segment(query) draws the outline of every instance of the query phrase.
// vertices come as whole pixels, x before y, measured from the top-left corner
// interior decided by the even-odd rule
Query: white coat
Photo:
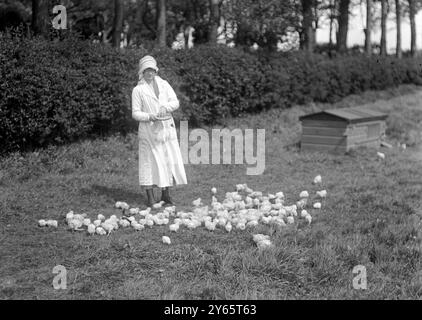
[[[169,83],[158,76],[154,76],[158,87],[159,93],[158,98],[150,85],[142,78],[138,84],[132,91],[132,117],[139,122],[138,134],[139,142],[139,182],[141,186],[148,186],[167,187],[173,185],[173,177],[176,184],[187,184],[187,180],[179,145],[173,117],[171,119],[162,121],[149,121],[149,113],[158,114],[161,106],[163,107],[170,113],[176,110],[179,106],[179,102],[175,93]]]

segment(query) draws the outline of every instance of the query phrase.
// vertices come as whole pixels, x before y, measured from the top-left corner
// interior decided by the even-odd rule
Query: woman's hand
[[[168,114],[167,109],[165,107],[161,106],[158,114],[158,117],[163,117]]]
[[[157,115],[151,113],[150,115],[149,113],[149,120],[152,121],[158,121],[157,116]]]

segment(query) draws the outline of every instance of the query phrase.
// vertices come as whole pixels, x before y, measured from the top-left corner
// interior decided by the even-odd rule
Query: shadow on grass
[[[84,192],[86,194],[96,194],[103,195],[115,202],[119,201],[123,201],[131,203],[141,203],[146,205],[147,200],[141,191],[137,192],[133,192],[128,190],[118,188],[114,188],[93,184],[90,189],[85,189]]]

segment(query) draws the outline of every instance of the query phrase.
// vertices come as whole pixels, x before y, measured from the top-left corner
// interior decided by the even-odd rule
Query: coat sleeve
[[[150,120],[149,114],[145,112],[142,111],[142,102],[139,90],[135,89],[137,88],[135,87],[132,92],[132,118],[136,120],[137,121],[141,121],[145,122]]]
[[[165,86],[168,98],[168,102],[162,106],[167,110],[167,112],[171,113],[179,108],[179,101],[173,89],[167,81],[165,81]]]

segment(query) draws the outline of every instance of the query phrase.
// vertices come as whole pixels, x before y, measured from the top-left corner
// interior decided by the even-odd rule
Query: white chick
[[[270,238],[270,236],[261,234],[257,234],[253,235],[253,241],[255,242],[259,242],[265,240],[269,240]]]
[[[73,218],[74,219],[81,221],[83,224],[83,221],[86,215],[84,213],[83,215],[79,214],[75,214]]]
[[[292,216],[288,216],[286,219],[286,220],[288,224],[293,224],[294,222],[294,217]]]
[[[127,218],[130,222],[132,222],[136,220],[136,218],[132,216],[131,216]]]
[[[299,196],[301,198],[305,198],[309,197],[309,193],[306,191],[302,191]]]
[[[192,202],[193,206],[198,207],[202,204],[201,202],[201,198],[199,198],[197,199]]]
[[[321,175],[317,175],[314,179],[313,182],[314,184],[318,184],[322,182],[322,178]]]
[[[311,224],[312,220],[312,219],[311,215],[307,214],[305,217],[305,220],[309,223],[307,224]]]
[[[114,229],[113,225],[109,223],[102,223],[101,226],[105,231],[107,231],[108,234],[110,234]]]
[[[214,186],[212,189],[211,187],[211,192],[214,194],[218,193],[217,192],[217,190]]]
[[[272,219],[272,221],[275,225],[280,226],[284,226],[286,225],[283,219],[279,217],[275,217],[277,218]]]
[[[321,203],[319,202],[317,202],[313,204],[313,207],[316,209],[320,209],[321,207]]]
[[[83,221],[83,225],[86,226],[90,225],[91,224],[91,220],[89,218],[85,218]]]
[[[384,160],[385,158],[385,154],[381,152],[377,152],[377,156],[381,159]]]
[[[268,198],[271,200],[275,199],[277,197],[273,194],[268,194]]]
[[[228,222],[225,227],[225,229],[227,232],[231,232],[232,228],[232,226],[230,222]]]
[[[170,245],[171,243],[171,241],[169,237],[165,236],[162,237],[162,241],[165,245],[166,244]]]
[[[73,218],[74,217],[74,213],[75,212],[71,211],[67,213],[66,216],[66,220],[69,220]]]
[[[143,230],[145,228],[144,225],[138,223],[134,225],[133,228],[137,231]]]
[[[267,217],[264,216],[261,218],[263,223],[265,224],[269,224],[272,220],[272,217],[271,216]]]
[[[105,220],[105,216],[101,214],[98,214],[97,219],[103,221]]]
[[[185,222],[187,223],[186,224],[187,228],[191,230],[197,228],[197,224],[194,222],[190,220]]]
[[[102,221],[99,219],[96,220],[92,223],[97,227],[101,225]]]
[[[96,226],[93,224],[89,224],[87,230],[90,235],[91,235],[95,234],[96,230]]]
[[[281,208],[283,207],[282,203],[276,203],[272,204],[272,209],[277,210],[283,209]]]
[[[275,216],[279,215],[279,210],[271,210],[270,213],[271,216]]]
[[[276,198],[280,198],[278,199],[284,198],[284,193],[283,192],[279,192],[275,194]]]
[[[258,226],[259,222],[258,224],[258,221],[254,220],[252,220],[248,222],[246,226],[249,227],[254,227]]]
[[[175,223],[173,225],[172,223],[169,227],[170,231],[175,232],[177,232],[179,229],[179,224]]]
[[[152,227],[154,225],[154,221],[151,219],[146,219],[146,221],[145,225],[149,226],[147,227]]]
[[[304,198],[300,200],[296,203],[297,207],[297,208],[302,209],[306,206],[307,202],[307,200],[308,199]]]
[[[302,210],[300,214],[300,217],[305,218],[306,216],[307,214],[308,216],[308,212],[306,210]]]
[[[214,231],[216,226],[216,224],[212,222],[208,221],[205,221],[205,228],[210,231]]]
[[[239,222],[236,226],[236,228],[242,230],[242,231],[246,229],[246,227],[245,223],[241,222]]]
[[[131,215],[135,215],[139,213],[139,208],[131,208],[130,207],[129,212]]]
[[[150,213],[151,209],[149,206],[146,210],[143,210],[139,211],[139,213],[141,216],[145,216]]]
[[[119,222],[120,226],[124,228],[129,227],[131,224],[128,220],[124,219],[120,219]]]
[[[401,145],[401,148],[404,150],[406,150],[406,146],[407,147],[405,143]]]
[[[99,235],[106,235],[106,231],[101,227],[97,227],[96,229],[96,233]]]
[[[80,220],[76,219],[71,219],[68,224],[71,229],[77,230],[82,227],[83,223]]]
[[[258,248],[260,249],[264,249],[268,248],[272,246],[272,244],[270,240],[266,239],[267,240],[263,240],[257,243]]]
[[[165,203],[164,201],[160,201],[160,202],[153,204],[153,208],[155,209],[159,209],[162,208],[163,204]]]
[[[316,192],[317,196],[322,197],[320,198],[325,198],[327,194],[327,191],[325,190],[320,190],[322,191],[318,191]]]
[[[227,223],[227,219],[223,217],[222,217],[218,219],[218,224],[220,227],[224,227]]]
[[[38,221],[38,225],[41,227],[45,227],[47,225],[46,220],[42,219]]]
[[[236,189],[237,191],[241,191],[245,189],[245,185],[241,184],[237,184],[236,187]]]
[[[233,200],[236,201],[241,201],[242,200],[242,196],[238,194],[234,194],[236,195],[233,195]]]
[[[47,226],[53,227],[57,228],[58,226],[58,222],[55,220],[47,220],[46,223]]]
[[[130,206],[125,202],[122,202],[118,201],[117,203],[116,201],[115,207],[121,209],[125,210],[129,210]]]

